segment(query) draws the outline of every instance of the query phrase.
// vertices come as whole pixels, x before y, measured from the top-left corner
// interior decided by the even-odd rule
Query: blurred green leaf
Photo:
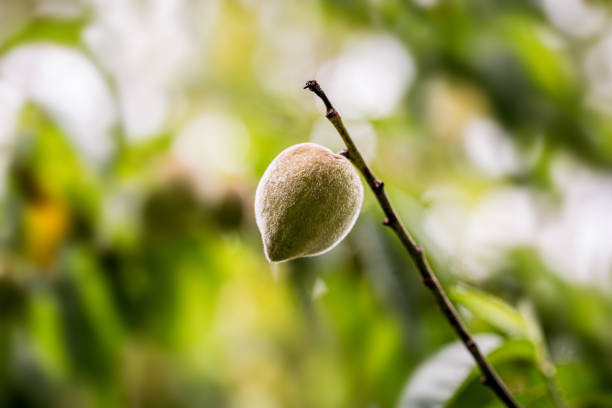
[[[549,383],[551,396],[556,397],[554,378],[556,369],[550,359],[544,336],[532,305],[527,302],[522,302],[519,309],[516,309],[502,300],[492,295],[474,289],[470,289],[462,286],[455,286],[451,292],[451,296],[460,304],[467,308],[473,316],[486,322],[509,336],[523,338],[529,341],[532,346],[533,364],[541,374]]]
[[[569,56],[564,53],[563,41],[561,37],[557,37],[556,33],[534,19],[523,15],[505,16],[502,24],[506,32],[510,45],[523,66],[528,72],[531,79],[540,89],[551,97],[564,104],[573,104],[576,93],[576,80],[577,76],[573,71]]]
[[[525,321],[527,338],[531,341],[535,348],[535,356],[538,367],[544,376],[549,378],[553,378],[555,374],[555,366],[551,363],[544,335],[537,319],[533,305],[527,302],[522,302],[519,309]]]
[[[14,161],[19,173],[23,168],[44,195],[50,195],[57,199],[70,201],[73,206],[83,214],[92,218],[96,215],[102,194],[100,187],[91,170],[87,166],[63,131],[44,110],[31,102],[25,106],[21,112],[18,131],[18,150]]]
[[[469,311],[474,316],[484,321],[496,329],[509,336],[528,337],[527,328],[527,324],[520,312],[499,298],[475,289],[469,288],[462,285],[451,288],[450,293],[451,298]]]
[[[60,311],[53,293],[43,289],[35,292],[33,295],[29,305],[29,324],[35,351],[38,355],[44,367],[51,376],[58,379],[65,379],[69,371],[69,363],[66,357],[65,344],[65,339],[63,335],[63,324]]]
[[[67,272],[73,286],[78,304],[88,325],[99,344],[100,348],[106,361],[103,361],[105,365],[112,366],[113,360],[119,357],[118,352],[122,343],[123,333],[123,328],[116,311],[109,289],[107,281],[98,266],[91,250],[84,246],[77,245],[69,249],[65,255]],[[98,356],[91,356],[98,359]]]
[[[501,346],[491,351],[487,356],[488,360],[496,369],[521,403],[526,404],[527,383],[531,384],[528,388],[538,387],[542,380],[535,369],[535,353],[533,344],[525,339],[509,339]],[[446,405],[450,408],[470,408],[474,406],[501,406],[490,390],[486,390],[481,381],[482,374],[478,368],[474,366],[469,375]],[[536,373],[535,380],[526,379]]]
[[[33,20],[23,28],[5,40],[0,46],[0,55],[22,44],[41,41],[52,42],[65,45],[76,46],[81,43],[81,32],[87,22],[85,19],[77,19],[73,20],[67,19],[39,18]]]
[[[404,408],[426,408],[443,407],[455,394],[470,374],[476,364],[462,342],[456,341],[442,349],[422,364],[411,377],[404,390],[399,407]],[[498,336],[490,334],[481,334],[474,338],[483,353],[488,354],[502,344],[503,340]]]

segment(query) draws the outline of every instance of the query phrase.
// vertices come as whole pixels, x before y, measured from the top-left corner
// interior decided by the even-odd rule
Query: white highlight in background
[[[415,74],[415,66],[412,56],[403,44],[393,36],[384,34],[366,36],[351,43],[345,48],[338,57],[324,64],[319,71],[318,80],[344,118],[383,118],[393,114],[408,88],[412,84]]]
[[[15,89],[9,93],[17,92],[23,95],[22,103],[30,100],[46,111],[66,133],[77,150],[87,162],[92,162],[96,165],[102,165],[109,157],[114,147],[110,132],[117,119],[110,91],[96,67],[81,53],[71,48],[48,44],[31,44],[17,48],[6,55],[0,62],[0,79]],[[13,136],[5,136],[15,129],[3,128],[4,138]],[[9,97],[13,102],[21,97],[13,95]],[[15,111],[15,105],[11,104],[7,109]]]

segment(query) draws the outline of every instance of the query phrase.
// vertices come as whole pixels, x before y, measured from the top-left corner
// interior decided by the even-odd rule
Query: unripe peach
[[[258,185],[255,197],[255,211],[256,221],[262,236],[266,257],[271,262],[280,262],[296,258],[317,255],[328,251],[340,242],[349,232],[357,219],[363,200],[363,185],[357,172],[350,162],[342,155],[336,154],[324,147],[313,143],[303,143],[288,148],[279,154],[268,167]]]

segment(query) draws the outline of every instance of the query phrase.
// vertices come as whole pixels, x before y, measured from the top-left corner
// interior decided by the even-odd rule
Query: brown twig
[[[410,255],[416,265],[424,284],[434,295],[441,310],[478,365],[483,375],[483,383],[491,388],[496,395],[507,407],[518,408],[518,404],[495,370],[483,354],[467,330],[434,273],[425,256],[422,247],[418,245],[399,219],[395,210],[390,202],[384,187],[384,183],[376,177],[364,159],[344,125],[340,116],[316,81],[308,81],[303,89],[308,89],[317,95],[324,102],[326,109],[326,117],[334,126],[343,140],[347,148],[342,154],[347,157],[362,174],[373,192],[385,215],[383,224],[392,229]]]

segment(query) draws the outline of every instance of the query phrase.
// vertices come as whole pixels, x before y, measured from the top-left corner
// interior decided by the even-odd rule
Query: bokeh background
[[[478,375],[396,240],[380,224],[381,214],[368,190],[361,217],[345,241],[324,256],[268,265],[253,218],[253,196],[259,177],[276,154],[294,143],[313,141],[339,151],[342,146],[315,96],[301,89],[306,80],[317,79],[332,99],[372,167],[384,181],[403,220],[419,239],[462,315],[522,405],[530,407],[611,407],[612,401],[612,21],[608,1],[552,0],[493,1],[489,0],[0,0],[0,406],[67,407],[499,407]]]

